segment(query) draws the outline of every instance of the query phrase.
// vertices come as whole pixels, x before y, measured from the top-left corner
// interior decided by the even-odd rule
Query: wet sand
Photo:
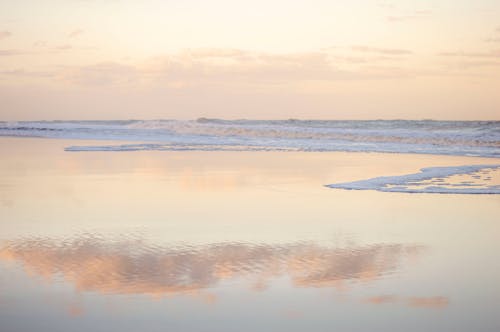
[[[500,196],[388,193],[372,191],[350,191],[327,188],[327,184],[414,173],[424,167],[499,163],[494,159],[444,156],[362,153],[238,152],[64,152],[64,146],[76,145],[74,141],[26,138],[0,138],[0,327],[8,331],[107,331],[111,330],[240,331],[496,331],[500,329],[500,320],[496,312],[500,301],[499,223]]]

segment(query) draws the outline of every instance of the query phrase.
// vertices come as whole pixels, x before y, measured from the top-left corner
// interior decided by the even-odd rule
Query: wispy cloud
[[[356,52],[376,53],[380,54],[393,55],[408,55],[413,53],[412,51],[404,49],[381,48],[380,48],[361,45],[356,45],[351,47],[352,50]]]
[[[0,56],[11,56],[22,55],[31,54],[31,53],[26,51],[20,50],[9,49],[7,50],[0,50]]]
[[[69,34],[68,32],[68,37],[71,38],[76,38],[83,34],[84,32],[84,30],[80,29],[76,29],[72,30]]]
[[[12,34],[12,33],[8,31],[4,30],[5,31],[0,31],[0,40],[6,39],[7,38],[13,35]]]
[[[395,4],[393,3],[383,2],[385,3],[380,3],[377,5],[381,8],[386,9],[392,9],[396,8]]]
[[[66,68],[59,72],[57,76],[59,80],[78,85],[89,85],[93,86],[112,85],[117,85],[125,83],[136,82],[140,74],[139,70],[133,66],[129,66],[113,62],[104,62],[93,65],[69,68]]]
[[[407,49],[370,46],[364,45],[356,45],[347,47],[300,53],[273,53],[250,51],[241,49],[209,48],[186,49],[177,53],[162,55],[134,64],[110,61],[81,66],[70,66],[49,68],[53,75],[38,75],[68,84],[88,87],[111,86],[146,87],[162,87],[176,89],[215,87],[233,91],[240,89],[247,91],[260,91],[286,88],[299,90],[311,84],[318,84],[322,85],[342,81],[363,81],[401,79],[420,76],[447,76],[453,74],[467,75],[475,73],[470,69],[475,67],[498,66],[500,51],[482,52],[451,52],[439,53],[441,57],[456,58],[456,61],[446,61],[438,67],[410,67],[407,61],[413,52]],[[71,45],[66,44],[50,47],[43,43],[44,52],[62,52],[74,49]],[[16,55],[25,53],[15,50],[4,50],[0,55]],[[19,78],[28,74],[18,71]]]
[[[498,69],[500,66],[500,49],[495,50],[467,51],[458,50],[460,51],[451,51],[438,53],[437,56],[441,58],[441,64],[446,71],[450,73],[460,73],[479,74],[486,77],[488,75],[496,75],[494,71],[486,72],[482,68]],[[481,71],[474,71],[475,68]]]
[[[258,52],[253,52],[236,49],[218,49],[209,48],[185,50],[179,53],[156,57],[142,64],[132,66],[114,62],[101,63],[91,66],[84,66],[68,68],[61,72],[60,78],[70,83],[82,85],[98,85],[144,83],[151,83],[173,87],[180,87],[206,85],[270,85],[283,84],[288,85],[300,82],[313,81],[325,81],[377,79],[384,79],[401,77],[402,73],[394,68],[371,67],[360,70],[350,70],[340,69],[337,65],[338,59],[327,52],[312,52],[277,54]]]
[[[339,59],[333,54],[326,52],[312,52],[277,54],[241,51],[228,53],[225,57],[223,50],[217,52],[218,57],[214,57],[211,50],[209,54],[202,52],[165,56],[157,64],[152,66],[159,79],[172,80],[180,80],[186,82],[218,82],[223,85],[229,82],[236,82],[248,84],[291,84],[295,82],[316,81],[333,81],[344,80],[381,79],[401,77],[399,72],[370,69],[350,68],[341,68]],[[350,60],[355,62],[356,58]]]
[[[500,42],[500,26],[494,30],[493,37],[491,37],[484,40],[487,42],[497,43]]]
[[[2,76],[15,77],[19,78],[23,77],[34,78],[46,78],[55,77],[55,73],[54,72],[46,71],[27,71],[23,69],[15,69],[11,70],[6,70],[0,71],[0,75]]]
[[[0,50],[0,56],[11,56],[34,55],[38,55],[46,53],[52,53],[66,51],[70,50],[74,47],[68,44],[64,44],[53,46],[49,46],[44,42],[36,42],[32,45],[37,49],[35,50],[30,50],[10,49],[6,49]]]
[[[488,52],[472,52],[462,51],[444,52],[437,54],[440,56],[451,57],[472,58],[500,58],[500,49],[496,50],[492,50]]]
[[[61,44],[50,44],[46,41],[40,40],[33,43],[33,47],[37,49],[40,53],[52,53],[73,50],[78,51],[78,50],[87,51],[97,50],[100,49],[96,46],[89,45],[85,46],[75,46],[71,44],[67,43]]]
[[[41,41],[37,41],[33,43],[33,46],[37,48],[42,48],[47,47],[47,42],[45,41],[39,40]]]
[[[230,91],[242,89],[246,91],[273,91],[285,88],[300,91],[311,84],[322,85],[342,81],[364,81],[404,79],[414,77],[431,76],[474,75],[473,68],[477,68],[500,65],[500,51],[482,52],[449,52],[441,53],[436,57],[451,58],[436,67],[419,67],[409,66],[408,56],[414,54],[411,50],[399,48],[391,48],[361,45],[301,53],[273,53],[250,51],[241,49],[209,48],[186,49],[177,53],[162,55],[134,64],[110,61],[81,66],[79,65],[47,68],[53,75],[38,75],[66,84],[89,87],[103,86],[186,89],[215,87]],[[50,47],[43,43],[44,52],[63,52],[74,49],[71,45],[66,44]],[[15,50],[0,51],[0,56],[12,56],[26,53]],[[29,74],[20,71],[12,72],[12,76],[24,77]],[[3,72],[4,77],[10,73]]]
[[[432,14],[432,11],[430,10],[418,10],[414,11],[415,15],[419,15],[423,16]]]
[[[72,49],[72,46],[68,44],[61,44],[63,45],[58,45],[52,48],[55,50],[58,50],[63,51]]]
[[[390,22],[402,22],[407,21],[424,18],[429,16],[432,12],[429,10],[417,10],[410,13],[404,14],[392,15],[386,16],[386,20]]]
[[[239,49],[225,48],[197,48],[193,49],[186,49],[181,53],[186,56],[191,56],[197,58],[239,58],[247,56],[251,54],[251,52]]]

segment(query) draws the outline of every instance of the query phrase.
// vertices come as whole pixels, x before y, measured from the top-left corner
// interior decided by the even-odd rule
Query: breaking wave
[[[0,136],[44,137],[53,138],[99,140],[127,141],[126,145],[109,145],[68,147],[66,151],[195,150],[229,150],[234,151],[249,150],[282,151],[342,151],[437,154],[489,157],[500,157],[500,121],[440,121],[424,120],[420,121],[400,120],[347,121],[319,120],[229,120],[200,118],[196,120],[137,120],[115,121],[42,121],[0,122]]]

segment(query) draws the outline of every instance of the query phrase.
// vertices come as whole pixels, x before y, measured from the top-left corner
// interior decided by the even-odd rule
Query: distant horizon
[[[95,122],[118,121],[182,121],[214,120],[233,121],[424,121],[447,122],[500,122],[500,119],[440,119],[424,118],[420,119],[390,118],[372,118],[362,119],[318,118],[241,118],[228,118],[206,117],[199,117],[197,118],[125,118],[121,119],[117,118],[99,119],[34,119],[12,120],[0,120],[0,122],[53,122],[57,121],[64,122]]]

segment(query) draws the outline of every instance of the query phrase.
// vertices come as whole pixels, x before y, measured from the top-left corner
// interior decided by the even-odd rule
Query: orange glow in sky
[[[0,120],[169,118],[188,119],[200,117],[241,118],[394,119],[500,119],[500,2],[491,0],[383,1],[329,1],[323,0],[293,1],[185,0],[181,1],[83,0],[20,0],[0,2]]]

